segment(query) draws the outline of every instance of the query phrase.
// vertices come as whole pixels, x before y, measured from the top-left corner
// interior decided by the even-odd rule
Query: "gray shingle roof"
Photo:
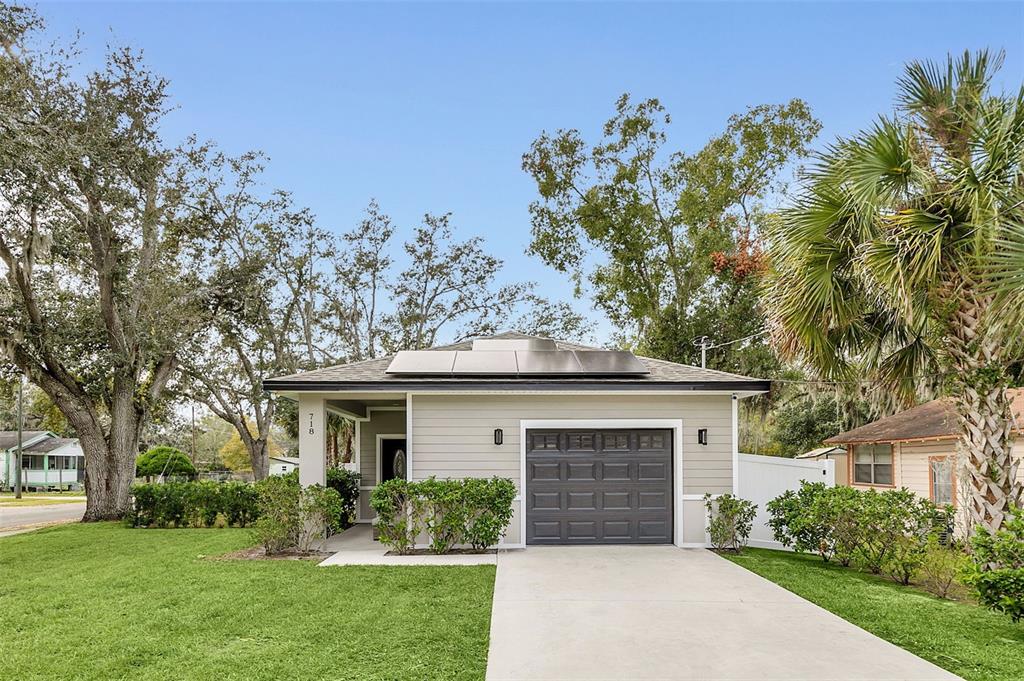
[[[768,389],[770,382],[739,375],[638,356],[639,361],[646,366],[650,373],[642,376],[563,376],[551,377],[423,376],[399,376],[387,374],[386,370],[394,356],[385,357],[329,367],[287,376],[278,377],[264,381],[264,388],[268,390],[288,391],[372,388],[377,390],[390,388],[401,389],[420,387],[509,387],[570,386],[612,389],[635,389],[639,388],[724,389],[763,391]],[[555,344],[559,350],[590,350],[601,349],[556,339]],[[472,340],[467,340],[456,344],[434,347],[429,350],[471,350]],[[490,337],[506,339],[529,339],[537,337],[515,332],[506,332]]]
[[[0,431],[0,451],[16,448],[17,444],[17,431]],[[32,440],[48,434],[48,431],[22,431],[22,437],[23,445],[27,445]]]

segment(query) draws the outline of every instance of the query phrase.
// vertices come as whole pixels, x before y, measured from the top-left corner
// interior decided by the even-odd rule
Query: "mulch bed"
[[[309,560],[318,562],[329,556],[334,555],[330,552],[315,551],[306,553],[302,553],[294,550],[290,550],[279,553],[268,555],[263,546],[259,546],[239,550],[211,558],[217,560]]]
[[[453,549],[445,554],[440,554],[428,549],[413,549],[403,554],[393,551],[389,551],[384,555],[391,556],[412,556],[435,555],[475,555],[496,554],[497,550]]]

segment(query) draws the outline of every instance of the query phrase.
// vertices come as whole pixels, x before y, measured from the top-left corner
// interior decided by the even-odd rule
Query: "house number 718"
[[[308,433],[313,436],[314,432],[313,419],[314,415],[313,413],[309,413],[309,418],[310,420]]]

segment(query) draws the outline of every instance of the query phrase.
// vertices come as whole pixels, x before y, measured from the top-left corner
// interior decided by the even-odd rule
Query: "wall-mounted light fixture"
[[[698,444],[706,446],[708,444],[707,433],[707,428],[702,428],[697,430],[697,434]]]
[[[503,442],[503,432],[501,428],[496,428],[493,435],[494,437],[494,445],[501,445]]]

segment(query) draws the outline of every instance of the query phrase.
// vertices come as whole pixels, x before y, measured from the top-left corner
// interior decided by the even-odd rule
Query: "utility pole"
[[[22,499],[22,471],[23,427],[23,403],[24,381],[23,377],[19,376],[17,408],[17,449],[15,465],[15,498]]]
[[[693,345],[700,348],[701,352],[701,368],[706,368],[706,362],[707,350],[714,346],[712,345],[708,336],[702,336],[693,340]]]

